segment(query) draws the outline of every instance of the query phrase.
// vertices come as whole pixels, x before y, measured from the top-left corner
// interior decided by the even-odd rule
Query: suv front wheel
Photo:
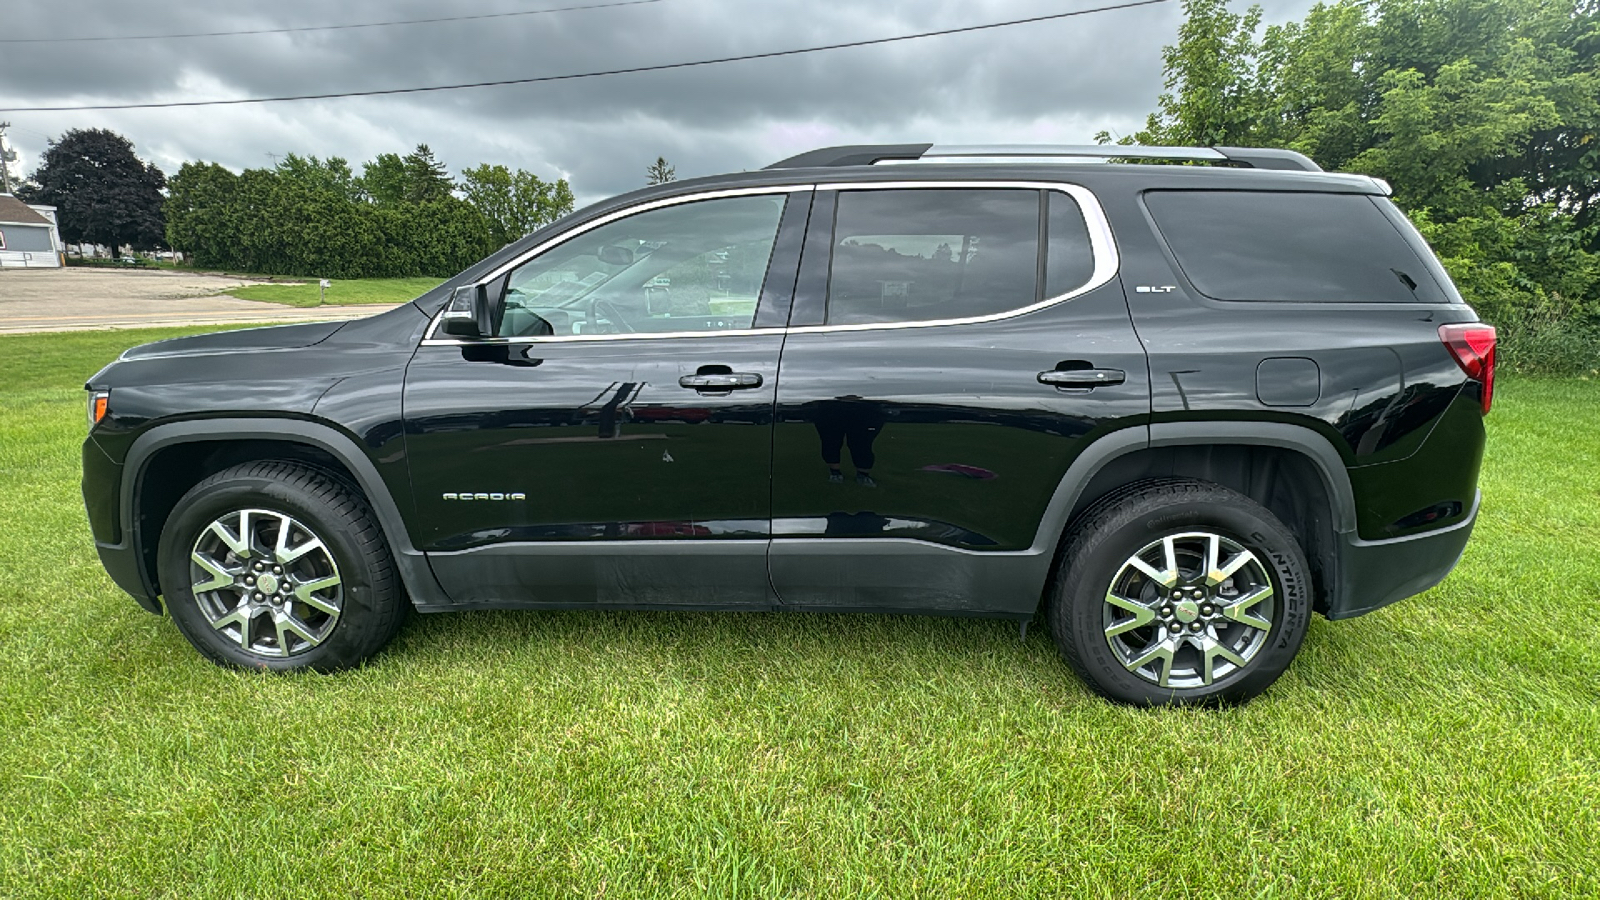
[[[1046,613],[1061,653],[1096,691],[1112,700],[1137,705],[1185,705],[1242,702],[1264,691],[1283,673],[1297,652],[1309,624],[1311,601],[1307,562],[1295,537],[1270,511],[1241,494],[1215,484],[1175,479],[1140,483],[1097,504],[1070,530]]]
[[[399,629],[407,602],[380,526],[362,497],[319,470],[287,462],[265,461],[242,464],[205,478],[182,497],[167,520],[159,544],[160,579],[169,612],[177,626],[197,649],[217,663],[247,668],[331,671],[355,666],[382,648]]]

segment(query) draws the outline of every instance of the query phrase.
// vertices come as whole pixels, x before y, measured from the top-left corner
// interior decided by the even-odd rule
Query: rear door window
[[[1029,306],[1039,299],[1040,191],[1023,189],[926,189],[843,190],[838,197],[829,285],[827,325],[940,320],[984,316]]]
[[[1081,207],[1071,196],[1053,191],[1048,193],[1047,250],[1047,269],[1045,291],[1046,297],[1058,297],[1082,287],[1091,280],[1095,269],[1095,258],[1087,225]]]
[[[1220,300],[1307,302],[1449,302],[1430,267],[1368,195],[1354,194],[1242,191],[1149,191],[1144,196],[1145,204],[1188,280],[1205,296]]]

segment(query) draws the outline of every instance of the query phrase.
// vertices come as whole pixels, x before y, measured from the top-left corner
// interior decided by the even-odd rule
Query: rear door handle
[[[1092,389],[1099,386],[1121,384],[1126,381],[1126,374],[1123,370],[1117,369],[1085,368],[1086,369],[1050,370],[1038,373],[1037,379],[1040,383],[1065,388]]]
[[[681,387],[702,391],[726,391],[756,388],[763,384],[763,379],[760,373],[706,373],[680,376],[678,382]]]

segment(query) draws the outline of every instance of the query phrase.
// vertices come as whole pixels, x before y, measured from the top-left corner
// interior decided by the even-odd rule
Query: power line
[[[41,38],[0,38],[1,44],[94,42],[157,40],[297,33],[319,31],[356,29],[518,17],[573,11],[644,5],[661,2],[663,0],[618,0],[614,2],[496,13],[375,22],[246,30],[167,34]]]
[[[1120,3],[1061,13],[904,35],[693,61],[588,72],[458,84],[329,93],[234,99],[66,106],[0,108],[0,113],[121,110],[220,106],[408,94],[578,80],[590,78],[671,70],[799,55],[827,51],[877,45],[995,29],[1170,2],[1170,0],[1128,0]]]

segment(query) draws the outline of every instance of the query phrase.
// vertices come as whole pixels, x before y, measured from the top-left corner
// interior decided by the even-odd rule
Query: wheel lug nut
[[[1171,633],[1176,634],[1181,633],[1182,629],[1181,624],[1175,622],[1170,625],[1170,629]]]
[[[1191,631],[1198,633],[1203,629],[1203,624],[1197,621],[1191,624],[1190,627]]]

